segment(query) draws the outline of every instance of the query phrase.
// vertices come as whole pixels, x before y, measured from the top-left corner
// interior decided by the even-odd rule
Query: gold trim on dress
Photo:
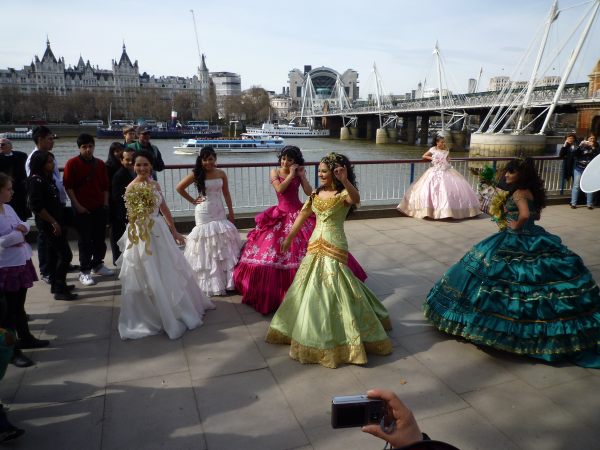
[[[342,345],[326,349],[305,346],[301,344],[273,328],[269,328],[266,338],[266,343],[277,344],[290,344],[290,350],[289,354],[291,358],[305,364],[319,364],[329,368],[336,368],[340,365],[346,363],[363,365],[367,363],[366,353],[381,355],[387,355],[392,353],[392,344],[389,338],[383,340],[371,342],[364,342],[354,345]]]
[[[348,264],[348,252],[337,247],[323,239],[324,238],[319,237],[319,238],[308,244],[307,254],[314,254],[317,256],[321,257],[325,256],[330,257],[346,265]]]

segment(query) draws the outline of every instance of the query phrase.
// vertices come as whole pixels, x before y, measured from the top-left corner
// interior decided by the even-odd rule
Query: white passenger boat
[[[284,139],[278,136],[274,136],[264,133],[242,133],[241,138],[233,139],[190,139],[182,142],[182,145],[174,147],[174,154],[193,155],[199,153],[202,148],[208,146],[212,147],[216,153],[251,153],[272,152],[277,151],[284,146]]]
[[[0,133],[0,138],[13,139],[11,140],[22,139],[31,139],[32,137],[32,130],[28,130],[27,128],[16,128],[14,132],[6,132]]]
[[[295,137],[299,138],[316,137],[328,137],[331,132],[327,129],[316,129],[306,126],[297,126],[294,122],[290,122],[288,125],[266,122],[262,124],[261,128],[255,127],[247,127],[246,129],[249,134],[264,133],[280,136],[286,138],[291,138]]]

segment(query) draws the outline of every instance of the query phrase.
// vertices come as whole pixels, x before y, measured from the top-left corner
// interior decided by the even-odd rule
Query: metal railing
[[[397,160],[355,161],[353,163],[363,206],[392,206],[399,203],[408,187],[422,175],[430,166],[429,161],[409,159]],[[270,183],[270,171],[277,163],[253,163],[249,164],[222,164],[218,166],[227,173],[229,188],[236,213],[252,213],[261,211],[277,203],[276,195]],[[194,206],[181,197],[174,189],[180,180],[192,171],[193,165],[168,165],[164,171],[158,173],[158,180],[161,184],[164,196],[171,210],[177,215],[193,215]],[[533,157],[537,169],[544,180],[548,196],[562,195],[564,191],[570,189],[570,185],[563,180],[563,160],[553,156]],[[479,180],[476,171],[485,165],[500,166],[511,158],[452,158],[450,162],[455,169],[468,180],[475,191]],[[318,163],[311,162],[304,164],[309,178],[314,187],[318,185],[317,169]],[[192,184],[188,189],[192,197],[198,194]],[[301,190],[301,199],[306,198]]]

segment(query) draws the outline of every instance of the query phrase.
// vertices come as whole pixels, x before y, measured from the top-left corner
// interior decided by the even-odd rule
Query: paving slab
[[[207,448],[194,396],[194,392],[188,372],[114,383],[107,387],[105,416],[102,436],[103,448],[108,450],[151,449],[188,449],[203,450]]]
[[[228,375],[217,378],[194,380],[194,389],[208,448],[217,449],[233,448],[248,449],[288,449],[306,445],[310,443],[291,410],[288,402],[278,387],[276,382],[268,368],[252,371]]]
[[[25,434],[16,441],[2,445],[10,448],[44,450],[75,449],[98,450],[102,449],[102,431],[105,402],[104,396],[100,396],[77,401],[38,406],[20,410],[12,410],[8,413],[11,421],[26,430]]]

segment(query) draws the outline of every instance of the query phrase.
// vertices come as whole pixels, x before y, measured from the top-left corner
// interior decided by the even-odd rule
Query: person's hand
[[[291,240],[288,235],[282,242],[280,248],[282,253],[283,253],[287,252],[291,245]]]
[[[21,224],[20,224],[16,226],[15,230],[17,230],[24,234],[27,234],[27,227],[25,225]]]
[[[195,199],[194,204],[197,205],[203,203],[206,199],[206,197],[202,195],[200,195]]]
[[[52,231],[55,236],[61,236],[62,232],[61,226],[56,222],[55,222],[51,224],[52,227]]]
[[[302,166],[298,166],[297,171],[296,169],[296,174],[301,178],[306,178],[306,172],[304,167]]]
[[[296,172],[299,167],[299,165],[297,164],[293,164],[289,167],[290,175],[292,177],[296,175]]]
[[[344,166],[340,166],[338,165],[334,170],[334,174],[337,179],[341,182],[344,183],[347,179],[347,168]]]
[[[411,410],[406,407],[394,392],[387,390],[373,389],[366,392],[369,398],[378,398],[385,401],[387,408],[386,419],[395,423],[395,428],[389,433],[384,432],[379,424],[366,425],[362,427],[362,431],[371,434],[384,440],[390,443],[392,447],[402,447],[423,440],[422,434]]]
[[[517,227],[517,222],[513,220],[508,220],[507,222],[507,226],[513,230],[515,230],[519,227]]]
[[[75,208],[78,214],[89,214],[89,210],[81,205],[80,206],[79,204],[75,206]]]
[[[186,241],[185,237],[179,233],[176,229],[173,229],[172,231],[172,235],[175,241],[178,245],[185,245]]]

